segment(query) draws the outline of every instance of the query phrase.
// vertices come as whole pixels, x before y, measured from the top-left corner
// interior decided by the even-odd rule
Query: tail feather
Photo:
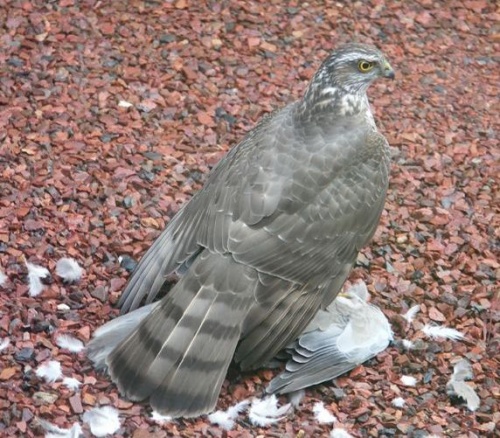
[[[166,415],[188,417],[205,413],[214,408],[226,373],[241,334],[243,323],[254,300],[254,290],[258,282],[257,273],[250,268],[236,263],[230,257],[212,254],[207,251],[199,256],[186,274],[129,336],[112,351],[107,360],[111,377],[123,394],[133,400],[143,400],[149,398],[153,408]]]
[[[110,321],[95,331],[92,339],[87,346],[87,355],[92,361],[96,369],[101,371],[107,368],[106,362],[107,358],[114,348],[132,333],[147,316],[151,313],[158,303],[153,303],[135,310],[135,311],[118,317]]]
[[[201,414],[213,409],[217,401],[219,393],[241,333],[241,321],[247,311],[249,299],[231,294],[220,296],[212,303],[178,366],[173,371],[167,375],[162,383],[151,397],[151,402],[153,406],[174,416],[192,416]],[[177,395],[176,400],[171,397],[163,397],[167,391]],[[228,316],[221,321],[221,315]]]
[[[188,289],[182,289],[176,286],[160,303],[148,317],[138,327],[135,331],[112,351],[107,360],[110,374],[122,393],[132,400],[142,400],[148,397],[162,381],[164,376],[180,359],[183,353],[182,340],[178,344],[165,342],[174,332],[180,320],[190,316],[183,310],[188,308],[195,299],[197,293]],[[151,370],[152,364],[161,362],[165,368],[155,373],[155,369]],[[187,338],[191,333],[182,330],[182,325],[174,334],[181,332]],[[163,356],[157,358],[161,351]],[[178,338],[174,336],[174,341]]]
[[[93,346],[102,346],[106,339],[113,339],[113,346],[103,350],[100,360],[107,355],[106,363],[112,379],[125,397],[138,401],[148,399],[153,408],[164,415],[189,417],[209,412],[214,408],[229,365],[236,351],[236,359],[244,370],[261,366],[301,333],[320,305],[322,295],[319,290],[306,291],[303,287],[278,278],[272,278],[236,261],[229,255],[216,254],[204,249],[193,261],[188,271],[163,299],[145,310],[142,317],[139,310],[118,318],[123,324],[115,323],[118,329],[128,327],[123,333],[98,337]],[[111,325],[108,332],[113,332]]]

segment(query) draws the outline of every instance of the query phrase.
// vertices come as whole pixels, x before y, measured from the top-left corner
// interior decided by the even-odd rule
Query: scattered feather
[[[469,410],[474,411],[478,408],[480,404],[480,400],[477,394],[473,388],[463,381],[450,381],[447,385],[447,390],[449,395],[453,395],[461,398],[466,401]]]
[[[76,260],[72,258],[61,258],[56,265],[56,274],[60,277],[67,282],[73,282],[77,281],[81,279],[83,273],[83,269],[81,268]]]
[[[89,425],[92,434],[98,437],[102,437],[115,432],[120,428],[120,422],[118,410],[110,406],[104,406],[102,407],[94,408],[84,413],[83,417],[83,421]]]
[[[124,108],[128,108],[133,106],[133,104],[129,102],[124,100],[120,100],[118,104],[118,106]]]
[[[249,403],[249,400],[243,400],[243,401],[236,404],[236,405],[229,408],[225,411],[219,410],[209,415],[208,416],[209,421],[214,424],[218,424],[222,428],[226,430],[231,430],[234,426],[236,417],[243,411],[245,410]]]
[[[4,271],[0,271],[0,286],[3,286],[5,283],[8,277],[2,272]]]
[[[70,310],[70,308],[67,304],[63,303],[57,305],[57,309],[61,311],[66,311]]]
[[[413,321],[416,315],[420,310],[420,304],[419,306],[418,304],[413,306],[402,316],[407,320],[408,324],[411,324]]]
[[[457,381],[461,381],[468,380],[473,378],[473,374],[472,367],[470,363],[467,359],[462,359],[454,365],[454,371],[452,377],[453,380]]]
[[[79,423],[74,423],[70,429],[62,429],[61,432],[48,432],[45,436],[45,438],[79,438],[84,435],[81,427]]]
[[[244,400],[227,409],[227,411],[230,415],[234,417],[234,418],[241,413],[247,408],[250,403],[250,401],[248,400]]]
[[[405,405],[406,402],[405,401],[402,397],[398,397],[392,400],[392,404],[394,407],[401,408]]]
[[[219,425],[221,428],[228,431],[233,429],[235,423],[234,418],[231,418],[227,411],[219,410],[208,415],[208,418],[211,423]]]
[[[305,396],[305,391],[306,390],[302,389],[301,390],[295,391],[288,394],[289,399],[290,403],[294,408],[298,408]]]
[[[80,387],[81,383],[78,379],[71,377],[64,377],[62,381],[62,383],[70,389],[75,391]]]
[[[402,343],[405,349],[410,350],[412,350],[415,346],[414,342],[410,340],[406,339],[404,339],[403,338]]]
[[[323,402],[317,402],[313,407],[313,411],[315,415],[315,419],[321,424],[329,424],[333,423],[337,421],[336,417],[329,412],[325,407]]]
[[[170,416],[166,416],[161,414],[156,411],[153,410],[152,413],[151,420],[155,422],[160,425],[163,425],[172,421],[172,417]]]
[[[447,391],[450,396],[456,396],[466,401],[469,410],[476,411],[480,404],[480,400],[475,390],[464,381],[473,377],[472,367],[466,359],[462,359],[455,364],[453,374],[447,384]]]
[[[10,344],[10,340],[9,338],[5,338],[0,341],[0,352],[7,348]]]
[[[45,286],[40,279],[50,277],[49,271],[44,267],[27,262],[25,262],[26,266],[28,270],[29,288],[29,293],[31,297],[36,296],[41,293]]]
[[[341,428],[334,428],[330,433],[330,438],[353,438],[351,434],[348,433],[345,429]]]
[[[45,438],[79,438],[83,434],[82,429],[79,423],[74,423],[70,429],[61,428],[45,420],[37,419],[38,422],[42,428],[46,431]]]
[[[68,350],[71,352],[77,353],[83,350],[84,346],[83,342],[78,339],[66,334],[62,334],[57,336],[56,343],[60,348]]]
[[[400,379],[404,386],[416,386],[417,381],[415,377],[404,375]]]
[[[427,324],[422,328],[422,332],[432,339],[443,338],[454,340],[459,340],[464,338],[464,334],[459,331],[452,328],[436,325]]]
[[[36,370],[36,374],[39,378],[43,378],[47,383],[52,383],[60,379],[62,375],[61,366],[60,362],[53,360],[42,363]]]
[[[275,395],[272,395],[264,399],[259,399],[255,398],[252,402],[249,412],[249,418],[251,423],[256,426],[267,426],[283,419],[285,415],[291,407],[290,403],[287,404],[279,408],[276,406],[278,401]]]

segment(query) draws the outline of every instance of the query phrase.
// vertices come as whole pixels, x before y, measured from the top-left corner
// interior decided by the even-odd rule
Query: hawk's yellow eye
[[[358,68],[360,72],[365,73],[369,71],[374,68],[374,64],[375,63],[363,60],[358,63]]]

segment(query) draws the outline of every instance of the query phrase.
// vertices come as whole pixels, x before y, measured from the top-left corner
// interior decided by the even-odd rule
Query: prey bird
[[[313,77],[302,98],[262,119],[212,170],[204,186],[171,220],[143,257],[131,277],[119,301],[123,313],[139,311],[141,318],[125,315],[97,330],[88,347],[88,355],[97,368],[106,368],[122,395],[133,401],[147,400],[160,413],[174,417],[194,417],[214,410],[228,367],[233,359],[244,371],[262,366],[301,334],[319,310],[327,307],[336,297],[356,260],[358,252],[373,237],[383,209],[388,183],[390,156],[387,140],[377,130],[366,93],[371,83],[378,78],[394,78],[394,72],[383,53],[372,46],[354,43],[343,46],[327,57]],[[152,304],[168,275],[176,271],[182,274],[176,285],[157,303]]]
[[[393,338],[393,334],[389,322],[380,309],[368,302],[369,295],[365,283],[361,282],[352,286],[342,293],[324,310],[320,309],[314,318],[298,339],[285,349],[289,357],[283,372],[273,379],[266,389],[266,393],[275,393],[282,394],[292,392],[334,379],[351,370],[360,364],[372,358],[387,348]]]

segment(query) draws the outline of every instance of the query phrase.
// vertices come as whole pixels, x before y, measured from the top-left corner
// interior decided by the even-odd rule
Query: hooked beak
[[[383,76],[384,78],[395,79],[395,73],[390,64],[386,60],[383,66]]]

